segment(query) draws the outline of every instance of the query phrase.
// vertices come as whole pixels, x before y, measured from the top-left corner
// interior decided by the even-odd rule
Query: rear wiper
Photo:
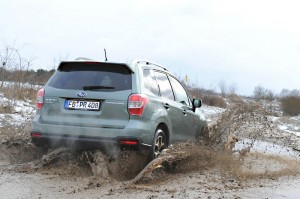
[[[107,86],[84,86],[83,89],[86,90],[91,90],[106,89],[115,89],[115,87]]]

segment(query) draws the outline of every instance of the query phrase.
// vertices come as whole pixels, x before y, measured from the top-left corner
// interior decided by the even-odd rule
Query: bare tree
[[[254,98],[258,101],[262,99],[263,97],[264,92],[264,88],[261,86],[256,86],[254,89]]]
[[[0,64],[1,62],[0,68],[1,66],[0,74],[1,88],[3,88],[3,82],[8,79],[12,81],[10,84],[11,90],[10,88],[9,97],[13,99],[14,103],[17,98],[18,98],[20,94],[20,90],[22,89],[24,85],[24,81],[26,77],[26,73],[29,69],[32,63],[33,59],[34,58],[26,59],[22,56],[20,52],[21,50],[25,45],[24,45],[20,47],[16,47],[16,40],[12,45],[6,44],[8,43],[3,42],[3,47],[0,47]]]
[[[254,89],[253,97],[254,95],[254,97],[257,101],[262,100],[269,100],[271,101],[275,99],[275,94],[271,90],[264,88],[261,86],[256,86]]]
[[[292,96],[296,96],[299,97],[300,95],[300,90],[294,89],[290,92],[291,97]]]
[[[229,87],[228,91],[229,93],[229,95],[236,95],[236,93],[238,89],[238,87],[236,83],[232,83]]]
[[[64,56],[60,55],[56,58],[53,58],[53,67],[52,65],[51,70],[56,70],[61,61],[65,61],[68,60],[69,55],[68,54]]]
[[[283,98],[288,96],[290,92],[288,89],[282,89],[279,95],[280,98]]]
[[[221,80],[218,84],[222,97],[225,97],[227,93],[227,88],[226,84],[224,80]]]

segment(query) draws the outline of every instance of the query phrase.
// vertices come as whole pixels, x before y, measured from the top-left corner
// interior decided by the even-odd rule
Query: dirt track
[[[98,150],[90,151],[75,151],[68,149],[59,149],[48,151],[41,151],[32,146],[28,138],[26,127],[17,129],[13,127],[9,129],[2,127],[1,131],[0,186],[0,198],[223,198],[287,198],[297,198],[300,194],[300,157],[297,149],[300,138],[295,135],[286,133],[279,130],[269,117],[269,113],[262,107],[255,103],[248,103],[240,102],[230,107],[223,114],[215,115],[210,135],[210,141],[197,143],[189,142],[172,145],[162,156],[162,161],[150,165],[150,172],[144,174],[136,181],[131,180],[143,167],[142,161],[138,155],[132,156],[128,154],[122,154],[121,161],[105,156]],[[236,134],[239,138],[233,154],[224,152],[224,145],[230,132]],[[249,152],[244,154],[240,152],[251,145]],[[141,164],[125,164],[125,162],[137,162],[138,159]]]

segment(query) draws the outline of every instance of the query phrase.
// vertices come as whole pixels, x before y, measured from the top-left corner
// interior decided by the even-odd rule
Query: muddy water
[[[265,180],[256,184],[250,183],[242,183],[242,188],[237,188],[236,182],[230,181],[220,183],[219,181],[224,180],[219,174],[211,172],[210,175],[192,173],[188,175],[175,175],[170,179],[155,183],[128,189],[123,186],[121,182],[115,182],[103,184],[94,182],[89,178],[63,179],[55,175],[30,174],[14,173],[2,173],[0,179],[0,198],[7,199],[24,198],[224,198],[276,198],[298,199],[300,195],[300,178],[293,177],[278,179],[278,181],[272,180]]]
[[[260,198],[285,199],[299,199],[300,197],[300,178],[297,178],[289,179],[284,178],[279,181],[281,182],[269,182],[269,184],[274,184],[273,186],[267,185],[262,187],[256,188],[258,187],[247,189],[245,189],[241,191],[239,191],[238,195],[242,198]]]
[[[188,154],[187,158],[182,161],[177,162],[177,168],[170,171],[166,170],[153,174],[154,180],[145,183],[128,186],[127,181],[113,179],[114,174],[106,178],[99,176],[93,176],[92,173],[85,173],[80,154],[69,154],[69,150],[64,154],[59,155],[63,157],[59,161],[36,170],[29,166],[26,162],[22,164],[14,164],[3,160],[0,164],[0,198],[173,198],[239,198],[298,198],[300,187],[300,177],[281,177],[286,176],[300,175],[295,170],[300,168],[295,166],[297,152],[276,156],[262,153],[258,146],[254,145],[253,150],[242,161],[238,160],[238,156],[227,157],[221,152],[212,148],[195,145],[191,143],[180,144],[174,147],[174,151],[184,152]],[[165,155],[168,157],[175,154],[171,150]],[[236,145],[236,147],[244,148],[247,144],[246,140],[242,146]],[[278,151],[286,151],[285,148]]]
[[[299,198],[300,183],[299,168],[299,161],[295,159],[299,153],[295,151],[284,155],[278,155],[277,146],[275,148],[275,154],[263,154],[259,146],[254,145],[253,150],[240,161],[236,155],[228,159],[223,153],[206,147],[200,147],[187,143],[184,145],[179,145],[181,151],[191,152],[192,158],[187,158],[183,161],[177,162],[177,168],[170,171],[166,170],[154,174],[154,179],[148,182],[129,186],[128,181],[120,180],[116,180],[110,177],[95,176],[78,174],[68,171],[76,168],[69,164],[77,164],[73,161],[69,162],[64,159],[65,162],[48,166],[38,170],[26,169],[20,164],[12,164],[5,162],[0,162],[0,198],[210,198]],[[246,140],[243,146],[235,146],[243,148],[247,145]],[[267,143],[259,144],[259,141],[257,145],[265,146]],[[282,150],[279,146],[279,151],[286,151],[286,147]],[[172,156],[172,151],[168,154]]]
[[[0,198],[6,199],[21,198],[27,199],[30,198],[67,198],[70,193],[74,193],[80,189],[85,187],[81,185],[89,184],[87,179],[81,178],[76,180],[72,179],[63,179],[57,176],[53,175],[44,175],[36,173],[37,174],[14,173],[10,173],[2,172],[0,179]]]

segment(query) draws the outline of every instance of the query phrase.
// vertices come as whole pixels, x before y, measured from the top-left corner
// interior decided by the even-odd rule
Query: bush
[[[281,98],[281,103],[282,109],[284,113],[289,115],[291,116],[295,116],[300,114],[300,96],[288,96]]]
[[[275,99],[275,95],[274,94],[271,90],[264,88],[260,86],[256,86],[253,93],[253,96],[256,101],[262,100],[266,100],[273,101]]]
[[[224,99],[216,94],[213,90],[209,90],[197,88],[190,88],[192,87],[188,88],[189,93],[195,98],[201,99],[205,105],[206,104],[212,106],[216,106],[222,108],[226,108],[226,103]]]
[[[202,99],[204,101],[202,102],[208,105],[213,106],[214,106],[222,108],[226,108],[226,103],[223,98],[215,95],[204,95]]]

